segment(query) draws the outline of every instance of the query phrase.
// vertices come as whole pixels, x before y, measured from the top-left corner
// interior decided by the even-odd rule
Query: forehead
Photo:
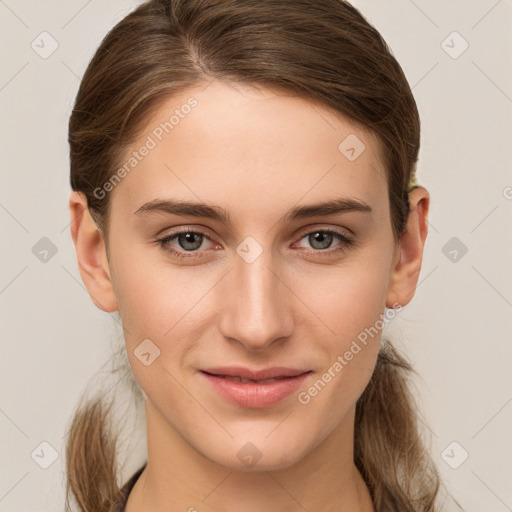
[[[126,152],[118,168],[124,168],[122,181],[112,190],[113,200],[132,212],[144,202],[168,196],[232,205],[261,216],[262,205],[276,208],[283,204],[341,196],[358,197],[378,208],[386,206],[387,188],[386,172],[381,161],[378,141],[370,132],[340,113],[321,104],[282,90],[257,88],[215,80],[209,84],[201,84],[166,99],[148,118],[137,139]]]

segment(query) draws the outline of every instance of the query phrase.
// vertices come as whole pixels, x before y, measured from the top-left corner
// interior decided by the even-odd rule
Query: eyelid
[[[324,250],[303,248],[305,253],[310,255],[331,256],[347,250],[352,246],[356,246],[356,241],[354,236],[346,234],[339,230],[331,228],[318,228],[316,229],[309,229],[298,236],[298,241],[293,244],[294,245],[298,243],[304,238],[318,232],[330,234],[339,241],[339,244]]]
[[[297,236],[301,238],[306,235],[310,234],[317,231],[337,233],[346,236],[347,238],[356,237],[355,233],[347,227],[337,226],[327,226],[324,224],[312,224],[314,225],[309,225],[299,230]],[[344,233],[343,231],[347,231],[349,233]]]
[[[168,239],[172,239],[182,234],[192,233],[202,235],[206,239],[215,245],[221,245],[216,242],[213,239],[207,232],[202,229],[198,227],[186,227],[184,228],[178,228],[177,230],[157,238],[157,241],[160,241]],[[203,251],[190,251],[190,253],[197,253]]]
[[[350,235],[343,232],[341,227],[336,228],[321,226],[308,226],[300,230],[297,235],[298,239],[293,245],[300,241],[305,237],[314,233],[319,232],[327,233],[337,237],[340,244],[337,246],[323,250],[307,249],[303,252],[308,255],[319,256],[333,256],[338,254],[347,250],[352,246],[357,245],[353,231],[347,228],[343,228],[351,233]],[[181,234],[192,233],[201,235],[216,246],[220,245],[213,240],[201,227],[195,226],[186,226],[177,229],[177,230],[163,236],[157,238],[155,242],[160,245],[161,249],[183,260],[191,260],[201,258],[201,253],[205,250],[186,251],[176,248],[170,244],[171,239],[175,238]],[[165,248],[167,244],[172,248]]]
[[[302,228],[295,234],[295,237],[299,237],[301,238],[314,231],[334,232],[345,236],[349,238],[356,235],[352,230],[344,226],[328,227],[324,224],[316,223],[318,224],[309,225]],[[170,237],[184,233],[188,233],[193,232],[204,236],[212,242],[212,238],[204,228],[194,225],[189,226],[181,227],[170,233],[163,236],[156,235],[156,238],[165,238]],[[342,229],[348,231],[348,234],[343,233]]]

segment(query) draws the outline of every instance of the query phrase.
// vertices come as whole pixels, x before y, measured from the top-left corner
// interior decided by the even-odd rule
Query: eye
[[[355,244],[353,237],[336,230],[320,230],[311,231],[302,236],[301,240],[307,239],[306,240],[314,250],[305,252],[316,255],[320,254],[321,255],[331,256],[340,252],[348,250],[351,246]],[[331,250],[332,243],[337,239],[340,243]]]
[[[222,247],[214,243],[208,235],[200,231],[189,229],[183,229],[156,240],[156,242],[162,249],[178,259],[192,259],[201,257],[203,242],[206,240],[212,243],[215,249]],[[350,236],[342,232],[335,230],[326,229],[322,230],[321,229],[308,232],[301,236],[300,240],[306,239],[313,249],[305,252],[315,256],[332,256],[348,249],[355,244],[355,240]],[[340,243],[332,249],[332,243],[337,239]],[[172,242],[177,241],[177,246]]]
[[[210,238],[205,233],[198,231],[194,231],[190,229],[185,229],[166,236],[156,241],[162,249],[180,259],[195,258],[200,256],[198,249],[200,249],[205,239],[212,242]],[[178,243],[178,247],[172,243],[175,239]]]

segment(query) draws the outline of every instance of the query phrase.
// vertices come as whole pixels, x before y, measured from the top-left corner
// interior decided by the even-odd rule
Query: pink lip
[[[201,370],[200,374],[204,376],[216,392],[229,401],[243,407],[254,408],[266,407],[277,403],[292,393],[298,390],[303,381],[312,372],[308,370],[302,370],[280,367],[276,367],[260,370],[252,370],[240,367],[220,367]],[[238,382],[226,379],[222,376],[229,376],[258,381],[275,378],[279,380],[268,383],[251,382],[247,383]]]

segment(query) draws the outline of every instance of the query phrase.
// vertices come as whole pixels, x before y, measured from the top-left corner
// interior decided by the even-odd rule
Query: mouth
[[[226,366],[224,367],[215,367],[202,369],[203,372],[219,377],[240,379],[248,381],[259,382],[267,380],[288,378],[297,376],[310,371],[309,369],[301,368],[277,367],[272,367],[261,369],[252,369],[235,366]]]
[[[246,379],[241,377],[226,375],[221,375],[209,374],[215,377],[222,378],[234,382],[238,382],[246,384],[249,383],[256,383],[263,384],[275,382],[279,380],[286,379],[290,377],[281,377],[273,378],[258,380],[254,380]]]
[[[276,367],[260,370],[254,370],[238,367],[201,369],[200,374],[205,377],[211,388],[222,398],[241,407],[254,408],[268,407],[277,403],[299,389],[304,380],[311,374],[312,370],[307,370]]]

